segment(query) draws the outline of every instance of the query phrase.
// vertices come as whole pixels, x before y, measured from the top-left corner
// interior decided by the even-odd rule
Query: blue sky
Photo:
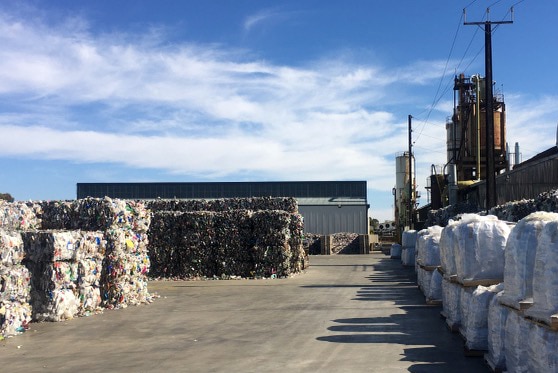
[[[395,154],[407,150],[407,115],[412,114],[418,186],[422,193],[421,204],[428,202],[424,188],[431,164],[445,164],[445,122],[453,107],[453,77],[455,73],[484,74],[484,34],[478,26],[463,26],[463,8],[467,9],[467,21],[484,21],[488,12],[492,21],[510,20],[509,8],[514,5],[514,24],[498,26],[493,35],[493,64],[496,89],[504,93],[507,107],[507,142],[520,143],[523,160],[555,145],[558,117],[558,71],[557,66],[558,2],[553,0],[309,1],[167,1],[60,1],[1,1],[0,13],[0,192],[9,192],[17,199],[73,199],[78,182],[341,180],[368,180],[371,215],[381,220],[393,218],[392,188],[395,184]]]

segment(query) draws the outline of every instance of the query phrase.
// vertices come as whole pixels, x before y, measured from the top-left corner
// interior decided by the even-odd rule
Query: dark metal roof
[[[333,198],[344,197],[362,199],[366,202],[367,194],[366,181],[288,181],[284,182],[174,182],[136,183],[77,183],[77,198],[108,196],[112,198],[135,199],[178,198],[190,199],[213,198],[272,197],[319,198]]]

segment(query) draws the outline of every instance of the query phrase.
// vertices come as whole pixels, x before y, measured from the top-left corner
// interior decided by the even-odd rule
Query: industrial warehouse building
[[[291,182],[168,182],[146,183],[77,183],[77,198],[96,197],[101,198],[107,196],[112,198],[129,199],[210,199],[256,197],[293,197],[297,199],[300,213],[304,218],[304,232],[325,235],[342,232],[368,234],[368,215],[367,188],[366,181],[295,181]]]

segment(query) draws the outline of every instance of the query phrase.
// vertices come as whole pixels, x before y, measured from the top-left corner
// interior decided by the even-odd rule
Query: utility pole
[[[492,24],[509,24],[513,23],[513,6],[511,9],[512,20],[508,21],[503,21],[493,22],[489,20],[489,16],[490,8],[487,8],[487,20],[483,22],[466,22],[466,14],[464,9],[465,20],[464,25],[484,25],[485,37],[485,86],[486,134],[485,140],[486,152],[486,210],[496,206],[496,180],[494,160],[494,128],[493,85],[492,62]],[[480,99],[477,96],[477,101]]]
[[[408,133],[409,141],[408,139],[409,153],[409,198],[408,200],[409,228],[412,229],[414,228],[413,219],[413,183],[412,152],[412,115],[408,115]]]

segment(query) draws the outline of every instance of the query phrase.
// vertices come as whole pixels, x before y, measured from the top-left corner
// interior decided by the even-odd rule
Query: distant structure
[[[77,183],[77,198],[94,197],[101,198],[107,196],[112,198],[131,199],[208,199],[258,197],[293,197],[297,199],[300,214],[304,217],[304,232],[325,235],[343,232],[369,234],[367,190],[367,181],[290,181],[288,182],[181,182],[127,183]]]

